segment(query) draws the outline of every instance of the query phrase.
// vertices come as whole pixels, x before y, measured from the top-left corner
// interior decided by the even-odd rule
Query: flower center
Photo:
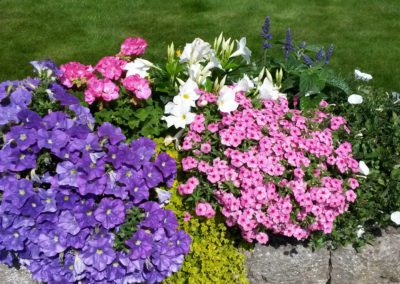
[[[112,265],[114,266],[112,267],[119,267],[119,264],[116,262],[115,261]]]
[[[59,238],[56,234],[53,239],[54,239],[54,242],[58,243],[59,239]]]
[[[50,204],[51,202],[51,198],[47,198],[46,201],[47,204]]]
[[[107,215],[109,215],[113,212],[112,211],[111,209],[107,209],[106,212]]]
[[[20,134],[19,138],[21,141],[25,141],[27,138],[26,134]]]
[[[186,115],[184,113],[181,118],[182,120],[186,120]]]
[[[189,99],[190,98],[189,94],[184,94],[182,97],[185,99]]]
[[[19,157],[20,160],[24,160],[26,156],[23,154],[22,153]]]
[[[131,177],[132,176],[132,172],[131,171],[127,171],[129,172],[126,172],[126,177]]]
[[[150,171],[150,174],[149,172],[147,176],[150,178],[152,177],[152,173]]]
[[[139,241],[138,239],[135,243],[135,245],[139,246],[141,243],[140,239]]]
[[[136,187],[132,190],[135,192],[137,192],[139,188],[137,187]]]
[[[35,207],[36,209],[37,205],[36,203],[32,203],[31,205],[34,209]]]
[[[77,170],[75,169],[71,169],[70,172],[73,176],[74,175],[77,173]]]
[[[86,211],[86,215],[89,216],[91,216],[93,212],[91,210],[87,210],[89,211]]]
[[[63,198],[64,201],[68,201],[69,200],[69,196],[67,195],[66,194]]]
[[[52,139],[49,139],[47,140],[48,144],[53,144],[53,143]]]
[[[98,249],[97,248],[96,253],[100,255],[103,254],[103,250],[102,249]]]
[[[23,189],[20,189],[19,191],[19,195],[24,196],[26,193],[27,192]]]
[[[90,146],[89,144],[85,146],[85,148],[88,152],[91,148],[91,144]]]
[[[164,162],[160,165],[163,167],[165,167],[166,163]]]
[[[16,238],[18,238],[19,237],[19,233],[16,232],[12,235]]]
[[[95,163],[91,163],[90,166],[91,169],[94,169],[96,165]]]
[[[111,157],[112,159],[116,159],[116,154],[112,154]]]

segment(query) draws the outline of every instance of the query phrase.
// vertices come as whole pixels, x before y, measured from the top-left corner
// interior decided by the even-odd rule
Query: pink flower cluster
[[[93,71],[94,71],[93,67],[89,65],[87,66],[82,64],[78,62],[70,62],[60,66],[60,70],[62,71],[62,75],[60,76],[60,80],[63,85],[69,88],[71,88],[75,85],[79,87],[84,84],[92,77],[93,77]]]
[[[62,74],[59,79],[63,85],[69,88],[75,87],[79,88],[83,87],[85,90],[84,94],[86,103],[92,104],[96,100],[110,101],[118,98],[121,85],[128,91],[138,99],[148,99],[151,95],[151,89],[148,81],[140,76],[135,75],[124,78],[125,71],[124,68],[132,56],[137,56],[143,54],[148,43],[142,38],[127,38],[121,46],[121,53],[114,56],[106,56],[99,60],[95,67],[84,65],[78,62],[71,62],[61,65]]]
[[[241,230],[243,238],[249,242],[267,243],[269,232],[299,239],[305,239],[314,231],[322,231],[327,234],[332,231],[335,218],[348,210],[349,203],[354,202],[356,198],[355,190],[359,186],[357,180],[352,177],[358,170],[358,163],[352,156],[351,144],[334,138],[333,132],[347,130],[344,118],[323,112],[324,101],[311,117],[303,115],[301,111],[289,109],[287,100],[282,98],[278,101],[268,100],[263,101],[263,107],[259,109],[253,107],[251,101],[239,92],[236,99],[240,105],[238,110],[230,114],[221,114],[220,120],[207,123],[207,118],[202,114],[197,115],[183,141],[183,148],[188,155],[182,159],[182,168],[190,176],[187,182],[178,187],[179,194],[201,196],[195,210],[197,216],[211,216],[205,212],[215,211],[208,202],[213,203],[215,207],[221,207],[221,212],[226,218],[227,226],[238,226]],[[214,199],[208,197],[207,189],[214,188]],[[206,183],[210,184],[206,187],[202,187]],[[211,153],[224,153],[219,155]]]
[[[130,91],[134,93],[137,98],[142,99],[148,99],[151,95],[151,91],[148,80],[147,80],[143,78],[138,75],[131,75],[122,80],[122,83],[125,88]]]
[[[94,77],[88,81],[88,87],[86,91],[85,92],[85,101],[89,103],[90,104],[94,102],[94,100],[100,98],[105,101],[109,101],[117,99],[119,96],[119,87],[113,83],[110,79],[98,79]]]
[[[111,80],[116,80],[120,79],[121,75],[122,75],[123,69],[127,62],[117,57],[113,56],[108,56],[104,57],[99,61],[95,67],[95,70],[99,72],[102,76]]]
[[[121,54],[125,55],[126,56],[137,56],[142,55],[147,47],[147,43],[143,38],[137,37],[136,38],[128,37],[123,43],[121,46]]]
[[[207,218],[211,218],[215,216],[215,211],[211,205],[209,203],[205,202],[202,202],[198,203],[195,210],[197,216],[203,216]]]

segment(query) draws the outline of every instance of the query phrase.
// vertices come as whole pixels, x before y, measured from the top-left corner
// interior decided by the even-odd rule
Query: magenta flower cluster
[[[0,190],[1,194],[0,215],[0,262],[11,265],[16,261],[28,268],[36,280],[52,283],[158,283],[180,268],[185,254],[189,252],[191,238],[183,231],[178,229],[178,222],[173,212],[162,208],[162,201],[167,197],[159,196],[160,202],[150,201],[156,194],[155,187],[165,184],[171,186],[176,176],[176,162],[164,152],[155,156],[155,142],[146,138],[140,138],[128,144],[124,143],[125,137],[119,129],[106,122],[93,131],[94,120],[88,109],[78,104],[76,98],[69,96],[61,86],[53,87],[52,96],[56,99],[61,94],[60,103],[67,111],[54,111],[42,117],[28,108],[35,86],[24,81],[1,83],[0,113],[8,112],[8,102],[18,105],[18,112],[9,114],[7,124],[3,123],[5,136],[0,139]],[[141,214],[133,234],[125,243],[127,250],[119,251],[114,248],[114,241],[132,208],[137,208]]]
[[[243,92],[236,92],[236,100],[239,104],[239,109],[231,113],[219,113],[213,99],[209,100],[203,95],[208,102],[207,106],[208,110],[197,115],[183,141],[183,148],[187,154],[182,160],[182,168],[189,176],[187,182],[179,186],[178,192],[183,195],[188,195],[197,201],[195,212],[198,216],[213,217],[215,208],[220,208],[228,226],[239,226],[244,239],[251,242],[267,243],[269,233],[278,234],[299,239],[305,239],[314,231],[322,231],[327,234],[332,231],[335,218],[348,210],[349,203],[354,202],[356,198],[355,190],[358,186],[358,182],[353,176],[358,170],[358,163],[352,156],[352,145],[335,137],[348,131],[346,122],[342,117],[334,116],[324,111],[327,102],[322,102],[320,108],[311,114],[304,114],[299,110],[289,109],[287,100],[282,98],[277,101],[271,100],[263,100],[261,108],[254,107],[250,99],[245,97]],[[204,116],[213,112],[218,113],[210,117]]]
[[[125,77],[126,72],[124,69],[125,65],[136,56],[143,54],[147,46],[146,40],[139,38],[127,38],[121,46],[121,52],[114,56],[106,56],[99,60],[95,67],[88,65],[84,65],[78,62],[70,62],[60,66],[61,74],[59,78],[62,84],[69,88],[77,87],[85,90],[84,95],[85,101],[91,105],[95,100],[108,102],[119,98],[122,86],[133,96],[138,99],[148,99],[151,95],[151,89],[148,80],[137,75],[132,75]]]

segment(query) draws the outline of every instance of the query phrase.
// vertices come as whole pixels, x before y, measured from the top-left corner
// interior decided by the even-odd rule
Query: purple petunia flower
[[[12,140],[16,143],[17,147],[21,150],[25,150],[27,149],[35,143],[36,143],[36,137],[37,131],[33,130],[35,129],[26,128],[22,126],[15,126],[10,129],[6,136],[7,140]]]
[[[26,110],[23,110],[18,113],[18,118],[20,122],[25,126],[23,127],[30,128],[39,129],[41,126],[42,118],[36,113],[30,110]]]
[[[161,173],[153,163],[149,162],[143,166],[143,175],[145,180],[148,187],[151,188],[158,186],[163,180],[163,177]]]
[[[163,177],[166,178],[172,175],[176,176],[176,169],[177,171],[176,165],[176,161],[167,154],[165,153],[160,153],[157,157],[154,163],[154,164],[158,170],[162,173]]]
[[[24,243],[26,239],[26,231],[28,231],[24,228],[19,229],[19,230],[12,227],[11,227],[6,230],[0,232],[0,242],[4,245],[7,250],[21,251],[25,248]]]
[[[61,105],[63,106],[67,106],[77,104],[79,104],[79,99],[72,95],[68,93],[66,89],[60,85],[56,83],[52,83],[50,86],[51,93],[52,91],[54,95],[54,99],[55,99],[60,102]]]
[[[69,193],[58,192],[56,197],[56,201],[58,209],[61,210],[70,210],[76,207],[78,204],[81,197],[73,193],[67,192]],[[59,191],[59,189],[55,189],[58,191]]]
[[[76,116],[75,120],[77,123],[83,125],[87,125],[91,130],[93,127],[95,122],[94,118],[91,114],[89,109],[79,104],[74,104],[76,105],[71,105],[70,104],[69,109],[74,112]]]
[[[15,91],[11,93],[10,98],[11,103],[19,109],[19,110],[26,109],[26,107],[30,104],[32,96],[31,97],[31,93],[24,88],[18,87]]]
[[[122,141],[126,139],[122,132],[120,128],[115,127],[111,124],[107,122],[104,122],[98,129],[98,135],[101,139],[105,139],[107,141],[112,145],[115,145]]]
[[[38,244],[40,248],[41,252],[42,252],[47,256],[51,257],[56,255],[66,250],[67,248],[67,243],[66,234],[55,230],[49,232],[41,233],[38,238]]]
[[[77,166],[68,161],[60,163],[57,165],[56,172],[57,172],[59,181],[58,181],[60,185],[67,185],[76,187],[77,186],[77,182],[78,172]]]
[[[60,213],[59,219],[57,225],[59,229],[72,235],[77,235],[81,229],[76,219],[72,214],[70,211],[65,210]]]
[[[57,211],[56,198],[56,194],[52,188],[46,190],[44,189],[39,189],[39,196],[41,200],[45,207],[44,206],[43,212],[55,212]]]
[[[120,199],[103,198],[100,202],[98,207],[94,213],[96,220],[102,224],[104,228],[109,229],[113,228],[118,225],[124,222],[125,218],[125,207],[123,202]]]
[[[60,153],[62,148],[65,146],[68,141],[68,137],[64,131],[58,130],[56,129],[52,131],[48,131],[43,129],[40,129],[37,133],[38,140],[38,144],[39,148],[45,148],[49,149],[53,152],[56,153]]]
[[[21,213],[26,216],[31,216],[29,217],[35,218],[41,213],[44,207],[40,199],[37,195],[33,195],[28,199],[24,205],[21,210]]]
[[[107,173],[107,182],[104,193],[109,194],[122,199],[126,199],[128,195],[128,188],[117,180],[117,176],[115,172],[111,171]]]
[[[19,209],[22,208],[28,199],[33,196],[34,192],[33,191],[33,187],[32,182],[31,182],[26,179],[15,180],[13,179],[8,185],[5,189],[5,190],[2,197],[3,205],[8,202],[9,203],[13,206]]]
[[[139,259],[145,259],[151,255],[152,250],[152,246],[153,244],[151,234],[150,234],[145,231],[141,229],[134,233],[133,237],[126,241],[127,246],[131,249],[130,250],[129,257],[134,260]]]
[[[155,152],[155,148],[156,144],[151,140],[147,138],[142,137],[137,140],[132,141],[130,146],[130,152],[128,157],[125,162],[127,165],[131,165],[132,166],[137,170],[147,162],[149,162],[151,158],[154,154]]]
[[[113,249],[110,245],[108,238],[98,238],[91,240],[87,241],[86,245],[84,247],[80,256],[83,261],[86,265],[91,266],[97,270],[101,271],[105,270],[107,266],[111,264],[115,259],[116,254]]]
[[[44,59],[46,60],[32,61],[29,63],[34,67],[35,71],[39,74],[43,74],[45,72],[49,77],[53,75],[58,77],[59,76],[63,73],[61,71],[53,61],[49,59]]]
[[[77,205],[73,209],[73,213],[78,223],[81,228],[91,227],[95,227],[94,226],[97,222],[94,215],[95,209],[95,203],[93,199],[86,199],[88,200],[84,200]]]
[[[94,151],[100,151],[101,149],[98,139],[97,135],[90,133],[84,138],[77,138],[73,139],[70,143],[69,150],[72,151],[79,151],[83,153],[88,153]]]

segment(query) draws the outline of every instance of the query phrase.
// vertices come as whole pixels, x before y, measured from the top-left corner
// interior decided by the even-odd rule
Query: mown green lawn
[[[287,26],[292,28],[294,38],[298,41],[304,40],[310,43],[335,44],[335,51],[332,64],[344,74],[348,75],[356,68],[374,75],[376,84],[390,90],[400,91],[399,65],[400,61],[400,0],[254,0],[250,1],[236,0],[178,0],[174,1],[158,0],[105,0],[0,0],[0,80],[22,78],[30,73],[29,61],[36,59],[52,58],[59,64],[73,60],[95,64],[100,57],[116,53],[122,40],[128,36],[142,36],[148,40],[149,46],[146,57],[157,62],[166,55],[166,45],[172,41],[181,46],[197,36],[210,41],[223,30],[227,36],[237,37],[246,36],[250,47],[255,56],[261,54],[260,28],[266,15],[271,15],[274,40],[283,39]]]

